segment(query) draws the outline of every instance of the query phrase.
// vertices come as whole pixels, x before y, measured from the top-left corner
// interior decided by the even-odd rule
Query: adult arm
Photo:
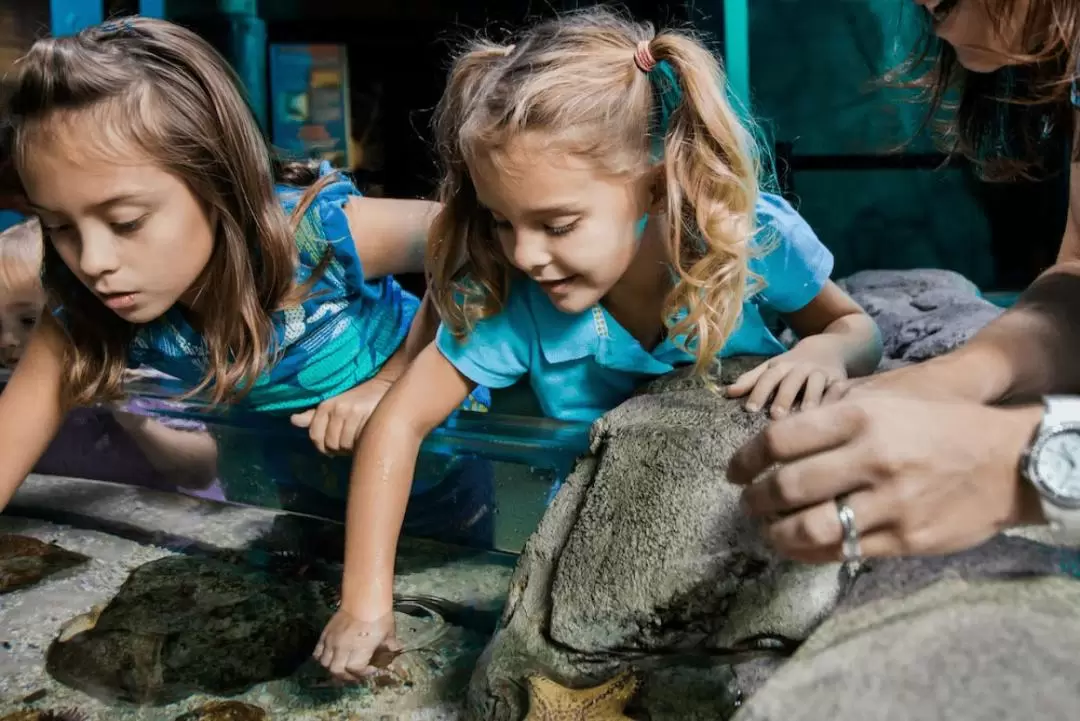
[[[974,336],[961,348],[927,362],[878,375],[854,384],[859,391],[892,391],[932,398],[950,398],[985,403],[1029,401],[1049,393],[1080,393],[1080,164],[1073,164],[1071,173],[1069,214],[1057,261],[1024,292],[1013,307]]]

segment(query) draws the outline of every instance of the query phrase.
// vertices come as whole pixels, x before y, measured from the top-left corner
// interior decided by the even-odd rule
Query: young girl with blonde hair
[[[324,632],[314,655],[338,678],[355,679],[371,671],[372,655],[396,647],[391,609],[395,548],[420,442],[477,386],[506,387],[527,376],[546,415],[589,422],[627,398],[642,381],[690,363],[704,373],[717,355],[758,354],[775,357],[725,390],[761,407],[773,396],[773,411],[817,403],[828,383],[876,368],[881,347],[873,322],[829,279],[833,258],[793,209],[777,196],[758,194],[759,165],[751,133],[728,104],[719,67],[709,51],[685,33],[661,32],[596,9],[545,22],[522,33],[513,46],[477,43],[456,60],[438,111],[437,142],[445,173],[441,187],[442,208],[429,237],[428,256],[432,296],[444,322],[436,342],[424,349],[380,405],[362,434],[354,464],[347,515],[348,538],[341,607]],[[802,339],[790,352],[768,331],[762,308],[780,312]]]

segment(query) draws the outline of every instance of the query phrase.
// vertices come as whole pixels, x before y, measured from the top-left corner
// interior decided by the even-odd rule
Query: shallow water
[[[233,700],[261,708],[270,719],[458,719],[468,678],[498,619],[516,556],[541,516],[552,491],[587,442],[586,428],[522,416],[460,413],[431,435],[422,454],[398,560],[395,593],[403,599],[397,618],[406,652],[392,662],[393,673],[373,684],[337,687],[309,656],[318,633],[336,602],[348,460],[319,457],[304,434],[282,423],[235,415],[213,416],[193,405],[162,403],[168,390],[154,385],[122,409],[89,409],[38,469],[64,475],[32,474],[0,519],[0,533],[37,539],[89,559],[72,566],[72,556],[32,584],[0,592],[0,721],[33,719],[25,712],[74,709],[90,720],[176,719],[213,701]],[[147,453],[135,464],[131,454],[141,452],[126,434],[132,418],[211,439],[216,455],[214,473],[197,482],[194,466],[181,473]],[[240,716],[205,716],[210,721],[230,721]]]
[[[334,688],[318,665],[305,658],[311,648],[289,649],[296,667],[282,678],[264,680],[227,695],[208,693],[192,675],[207,674],[207,666],[221,662],[221,647],[228,642],[231,655],[250,658],[247,668],[269,655],[266,634],[245,634],[248,622],[287,632],[302,623],[318,628],[330,610],[314,601],[308,606],[268,598],[255,618],[227,618],[228,605],[258,592],[212,575],[234,563],[239,574],[255,574],[273,588],[299,584],[293,558],[308,544],[323,543],[341,530],[322,522],[259,509],[235,507],[164,493],[69,479],[31,477],[12,512],[0,517],[0,534],[26,535],[84,555],[91,560],[0,596],[0,716],[22,710],[76,708],[90,719],[173,719],[211,700],[229,698],[262,707],[274,718],[305,719],[364,718],[456,718],[468,676],[496,620],[514,562],[514,556],[423,541],[406,540],[401,547],[395,591],[404,596],[434,596],[452,603],[445,617],[399,614],[399,634],[410,650],[393,662],[397,675],[388,685]],[[51,648],[59,637],[93,632],[94,622],[84,616],[110,603],[130,638],[121,639],[127,657],[105,654],[109,644],[88,644],[84,658],[69,653],[59,674]],[[114,602],[122,586],[139,575],[153,575],[166,594],[146,594],[124,609]],[[339,568],[333,563],[315,559],[316,573],[305,572],[305,582],[332,588]],[[77,508],[83,498],[108,499],[115,511],[99,515]],[[142,642],[152,632],[168,633],[168,655],[159,644]],[[168,690],[132,703],[131,688]],[[195,587],[183,598],[169,589]],[[53,503],[30,504],[36,497],[56,499]],[[107,673],[113,666],[127,673]],[[282,619],[265,618],[281,612]]]

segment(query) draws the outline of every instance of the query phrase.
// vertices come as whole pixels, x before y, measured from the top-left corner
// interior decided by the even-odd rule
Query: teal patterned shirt
[[[305,282],[328,249],[332,259],[305,302],[273,314],[276,355],[274,364],[259,378],[241,405],[255,411],[288,413],[311,407],[373,377],[404,341],[420,301],[402,288],[392,276],[366,280],[344,209],[346,202],[360,194],[352,182],[342,175],[319,193],[303,217],[295,238],[299,255],[297,282]],[[202,380],[206,370],[206,347],[201,337],[190,326],[177,306],[159,319],[140,328],[129,351],[129,365],[147,365],[193,385]],[[292,213],[304,190],[281,185],[277,190],[286,214]],[[321,173],[332,172],[328,164],[323,165]]]

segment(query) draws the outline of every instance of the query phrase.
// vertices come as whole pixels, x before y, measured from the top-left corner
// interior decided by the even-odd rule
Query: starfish
[[[624,713],[625,707],[638,689],[639,680],[633,672],[626,671],[598,686],[585,689],[570,689],[542,676],[535,675],[528,678],[530,706],[524,721],[631,721]]]

